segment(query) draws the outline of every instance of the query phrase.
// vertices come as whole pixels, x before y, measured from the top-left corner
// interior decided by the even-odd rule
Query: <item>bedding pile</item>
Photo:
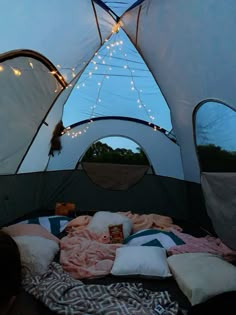
[[[143,215],[126,212],[115,213],[100,211],[91,216],[80,216],[74,219],[68,219],[63,233],[58,234],[61,230],[60,225],[55,225],[60,228],[47,230],[48,224],[45,228],[36,224],[16,224],[3,229],[18,241],[23,237],[24,242],[18,245],[24,246],[23,250],[33,249],[25,261],[30,272],[26,274],[23,281],[24,289],[57,314],[69,315],[116,314],[149,314],[176,315],[180,309],[178,303],[171,301],[168,291],[172,279],[180,290],[176,295],[181,307],[185,306],[181,301],[181,294],[185,296],[193,306],[219,294],[235,290],[236,269],[231,262],[236,260],[236,252],[229,248],[218,238],[208,235],[197,237],[183,232],[181,227],[175,225],[171,218],[165,216],[153,214]],[[109,227],[121,226],[123,231],[121,243],[113,243]],[[154,292],[143,288],[142,279],[159,282]],[[96,278],[102,278],[108,275],[112,276],[115,283],[104,285],[103,279],[97,283]],[[51,249],[47,244],[51,242],[55,243],[55,251],[50,259],[44,252]],[[131,283],[125,278],[123,283],[121,277],[135,277],[140,279],[139,284]],[[39,272],[38,266],[41,258],[44,259],[44,272]],[[89,284],[83,284],[82,279],[93,279]],[[39,220],[39,224],[46,223],[47,219]],[[221,276],[223,267],[225,271],[223,281]],[[38,238],[44,243],[43,247],[39,243]],[[42,247],[43,251],[34,249]],[[168,282],[168,286],[165,286],[164,280]],[[34,247],[34,243],[39,246]],[[115,278],[120,278],[117,282]]]
[[[95,284],[85,285],[81,281],[73,279],[67,272],[63,271],[62,267],[57,263],[53,262],[46,273],[42,275],[32,276],[27,276],[23,281],[24,289],[46,305],[50,309],[58,314],[67,315],[103,315],[112,315],[116,314],[123,315],[155,315],[160,314],[156,310],[163,311],[165,315],[177,315],[179,308],[178,303],[171,300],[167,291],[159,292],[154,292],[144,289],[141,283],[136,284],[130,283],[117,283],[109,285],[99,285]]]

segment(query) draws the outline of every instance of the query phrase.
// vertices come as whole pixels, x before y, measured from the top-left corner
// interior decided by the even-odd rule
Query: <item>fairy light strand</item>
[[[101,93],[103,86],[104,81],[109,78],[108,72],[112,70],[111,69],[110,65],[106,63],[105,59],[108,57],[111,58],[112,56],[107,47],[111,47],[107,43],[103,48],[106,52],[103,56],[98,52],[94,53],[94,57],[90,62],[90,66],[91,64],[93,65],[93,69],[89,69],[88,75],[81,81],[76,85],[76,89],[80,89],[81,85],[82,87],[86,87],[86,82],[89,78],[90,80],[94,74],[98,69],[98,65],[101,65],[106,66],[106,70],[103,74],[103,75],[102,79],[97,82],[98,88],[98,92],[94,103],[91,107],[91,111],[89,117],[89,122],[88,122],[86,127],[83,128],[83,130],[79,130],[75,132],[71,132],[70,128],[62,132],[65,133],[73,138],[75,138],[83,134],[84,133],[86,133],[89,128],[91,123],[93,123],[93,119],[95,116],[95,111],[99,103],[100,107],[102,102],[101,97]]]
[[[113,35],[113,40],[105,44],[100,51],[95,53],[94,58],[89,63],[93,65],[93,69],[89,69],[88,75],[76,86],[79,89],[82,85],[82,87],[86,87],[86,81],[94,76],[99,69],[99,66],[103,66],[106,65],[106,71],[101,74],[103,75],[102,79],[97,82],[98,86],[98,91],[95,102],[91,107],[91,111],[89,117],[89,122],[86,130],[86,132],[95,117],[95,111],[100,104],[100,107],[102,102],[101,97],[101,93],[103,85],[105,78],[109,78],[109,75],[113,75],[111,73],[113,67],[121,68],[121,65],[113,65],[111,61],[109,63],[105,61],[108,56],[110,61],[114,58],[125,60],[125,64],[122,67],[129,72],[129,76],[131,79],[130,83],[131,85],[131,90],[137,92],[137,100],[138,108],[143,109],[149,120],[149,125],[153,125],[153,121],[155,117],[151,115],[151,109],[148,109],[144,103],[141,96],[142,90],[138,88],[135,82],[135,70],[130,66],[130,62],[134,62],[127,57],[127,53],[123,53],[122,44],[123,46],[123,40],[121,40],[118,33]],[[73,136],[72,138],[76,137],[79,135],[83,134],[84,130],[82,131],[80,130],[76,132],[70,132],[66,134]],[[116,50],[117,48],[121,51],[122,57],[115,56]],[[142,63],[137,61],[136,63],[141,65]],[[152,129],[157,130],[156,125]]]
[[[134,69],[131,69],[130,64],[130,59],[127,58],[127,53],[123,53],[123,50],[122,52],[123,58],[126,62],[124,66],[124,68],[128,70],[130,74],[131,79],[130,83],[132,92],[133,91],[136,91],[137,95],[137,98],[138,108],[143,109],[145,112],[150,121],[149,120],[149,125],[151,125],[155,119],[155,117],[151,115],[150,116],[151,110],[152,109],[148,109],[146,105],[144,103],[142,99],[141,94],[143,92],[141,88],[140,90],[135,83],[134,74]],[[155,126],[152,128],[156,131],[157,130],[156,126]]]
[[[86,87],[86,81],[91,78],[95,75],[100,75],[98,72],[100,66],[106,66],[106,71],[101,75],[103,75],[102,79],[97,82],[98,88],[98,92],[94,103],[91,107],[91,111],[89,117],[90,120],[87,126],[80,130],[76,132],[71,132],[70,127],[66,128],[63,132],[69,135],[73,138],[83,134],[87,131],[95,116],[95,111],[98,105],[102,104],[101,94],[105,79],[109,79],[113,67],[122,67],[119,65],[115,65],[110,62],[106,62],[107,57],[109,57],[109,61],[116,59],[124,60],[125,62],[123,68],[129,72],[131,90],[137,92],[137,103],[138,108],[143,109],[150,121],[149,124],[152,124],[155,119],[155,117],[151,115],[151,109],[148,109],[144,103],[141,94],[142,90],[138,88],[135,79],[135,69],[131,68],[130,61],[141,65],[141,62],[132,60],[127,57],[127,53],[124,53],[122,48],[123,44],[123,40],[121,40],[118,32],[116,31],[112,38],[113,38],[113,41],[105,40],[105,44],[100,51],[95,53],[93,59],[89,63],[90,65],[93,64],[93,69],[89,69],[87,76],[83,77],[83,80],[74,85],[75,84],[68,84],[67,88],[74,87],[78,89],[81,87]],[[34,70],[43,71],[43,70],[35,68],[33,62],[29,60],[29,68],[10,67],[14,75],[20,77],[23,71],[30,71]],[[77,72],[77,68],[81,65],[76,66],[72,68],[68,67],[63,67],[57,63],[56,67],[62,73],[66,72],[70,72],[72,79],[79,75]],[[56,79],[56,86],[54,92],[57,93],[60,89],[64,89],[63,88]],[[122,57],[115,56],[117,48],[122,52]],[[5,69],[5,63],[3,66],[0,62],[0,72],[3,72]],[[52,75],[56,75],[57,71],[53,70],[48,72],[52,74]],[[148,71],[147,69],[142,71]],[[154,131],[156,128],[154,125]],[[85,62],[82,63],[86,64]]]

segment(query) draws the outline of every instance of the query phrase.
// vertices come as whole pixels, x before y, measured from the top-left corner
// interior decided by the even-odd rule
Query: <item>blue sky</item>
[[[97,117],[106,116],[125,116],[144,120],[155,124],[169,131],[172,129],[169,109],[152,75],[139,54],[125,34],[122,29],[111,37],[98,52],[91,61],[78,81],[67,102],[64,107],[63,122],[66,127],[80,121]]]
[[[221,146],[223,149],[236,152],[236,112],[229,107],[226,106],[219,103],[212,102],[208,102],[199,109],[196,116],[196,136],[197,144],[214,144],[217,146]]]
[[[105,116],[126,116],[141,119],[158,125],[169,131],[171,130],[170,111],[153,77],[147,67],[138,53],[124,33],[125,32],[121,31],[111,37],[111,39],[99,50],[81,76],[64,108],[63,122],[65,126],[70,125],[79,121],[91,118]]]
[[[101,142],[106,143],[114,149],[119,148],[124,148],[132,150],[133,152],[137,152],[137,149],[135,148],[139,147],[139,145],[133,141],[129,139],[122,137],[110,137],[108,138],[103,139],[105,140],[100,140]]]

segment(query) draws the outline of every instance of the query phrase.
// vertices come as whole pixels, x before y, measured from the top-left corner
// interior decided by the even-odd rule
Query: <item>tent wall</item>
[[[18,52],[2,56],[5,60],[1,62],[0,81],[1,92],[0,103],[0,143],[1,147],[0,154],[0,174],[14,174],[17,170],[33,139],[39,127],[43,121],[51,106],[63,87],[63,82],[50,72],[55,70],[48,60],[41,56],[28,51]]]
[[[154,129],[148,125],[142,124],[138,120],[124,119],[103,119],[95,120],[89,124],[81,124],[75,127],[70,130],[70,137],[66,134],[61,137],[62,150],[61,153],[51,157],[48,165],[47,170],[51,170],[74,169],[80,159],[90,146],[96,141],[102,138],[112,136],[120,136],[127,137],[136,142],[143,149],[149,160],[156,174],[166,176],[183,179],[183,175],[182,164],[179,146],[160,131],[154,131]],[[86,127],[88,125],[89,129],[85,134],[83,131]],[[81,135],[77,134],[81,131]],[[76,134],[79,136],[72,136]]]
[[[3,176],[0,177],[0,187],[2,187],[0,194],[0,205],[1,211],[0,224],[2,225],[33,211],[41,209],[54,209],[56,202],[75,202],[77,209],[86,210],[131,211],[139,213],[156,213],[173,216],[179,219],[188,219],[196,222],[192,216],[188,201],[187,190],[188,185],[193,185],[183,181],[166,177],[151,175],[146,175],[135,185],[129,189],[124,191],[114,191],[102,189],[94,184],[92,182],[83,170],[74,170],[72,171],[61,171],[23,174]],[[200,201],[201,193],[200,186],[196,184],[191,190],[194,190],[197,204],[199,217],[205,213],[204,205]],[[202,221],[201,225],[207,224]]]
[[[172,123],[177,140],[180,145],[185,179],[191,181],[200,182],[200,172],[195,147],[193,132],[192,119],[194,108],[203,101],[209,99],[216,99],[222,102],[236,107],[236,91],[235,87],[236,67],[236,56],[234,52],[236,47],[236,38],[235,34],[236,24],[236,2],[232,0],[219,0],[215,1],[209,0],[180,0],[176,1],[170,0],[146,0],[139,6],[127,12],[122,18],[123,28],[139,51],[153,74],[171,110]]]
[[[94,53],[111,33],[113,25],[115,24],[114,19],[104,10],[98,5],[89,0],[64,0],[38,1],[38,2],[26,0],[24,1],[12,0],[1,3],[1,11],[2,17],[0,21],[1,30],[7,29],[7,35],[2,37],[0,48],[0,53],[18,49],[28,49],[33,50],[47,57],[53,64],[59,68],[67,82],[73,80],[74,74],[78,74],[92,57]]]
[[[71,87],[70,86],[62,92],[56,100],[53,105],[52,110],[50,110],[48,114],[45,118],[43,123],[37,132],[27,153],[18,170],[18,173],[34,172],[43,171],[46,169],[48,163],[49,157],[50,146],[50,142],[54,129],[57,124],[61,119],[63,110],[63,106],[71,91]]]
[[[235,186],[236,179],[236,173],[202,173],[202,186],[206,202],[207,211],[212,220],[213,225],[216,232],[223,242],[236,251],[236,184]]]

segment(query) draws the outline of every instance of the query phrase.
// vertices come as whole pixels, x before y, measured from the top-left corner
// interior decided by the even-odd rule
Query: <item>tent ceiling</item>
[[[103,42],[111,33],[112,27],[115,23],[113,18],[107,12],[94,2],[82,0],[64,0],[36,1],[26,0],[22,1],[14,0],[1,2],[1,15],[0,26],[5,35],[1,37],[0,53],[4,53],[12,50],[27,49],[35,51],[47,57],[61,72],[68,81],[72,79],[74,75],[80,72]]]
[[[102,0],[103,4],[104,3],[110,8],[119,16],[120,16],[129,8],[137,1],[135,0],[121,0],[123,1],[115,0]]]

